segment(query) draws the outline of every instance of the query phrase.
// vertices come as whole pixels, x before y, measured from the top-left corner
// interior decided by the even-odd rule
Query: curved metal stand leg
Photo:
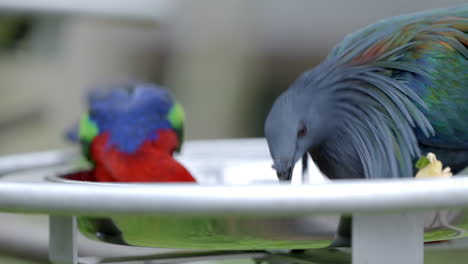
[[[76,237],[76,217],[72,216],[52,216],[52,214],[49,218],[49,258],[51,263],[58,264],[78,264]]]
[[[423,264],[424,252],[424,237],[423,222],[424,218],[422,213],[395,213],[391,214],[357,214],[353,215],[352,234],[352,264],[368,263],[391,264],[397,263],[402,264]]]

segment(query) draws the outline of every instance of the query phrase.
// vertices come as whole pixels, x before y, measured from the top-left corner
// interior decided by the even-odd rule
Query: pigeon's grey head
[[[267,117],[265,124],[265,134],[273,161],[273,167],[276,171],[279,179],[282,181],[287,181],[291,180],[294,164],[311,148],[320,144],[325,138],[332,122],[330,116],[331,110],[327,94],[322,93],[313,95],[310,91],[305,92],[304,81],[300,77],[293,85],[276,99]]]

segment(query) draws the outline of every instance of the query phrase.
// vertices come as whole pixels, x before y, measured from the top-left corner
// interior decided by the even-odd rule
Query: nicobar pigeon
[[[415,161],[431,151],[455,174],[468,165],[468,4],[453,8],[434,10],[390,18],[376,23],[348,36],[332,50],[328,57],[319,65],[303,74],[285,91],[275,101],[265,122],[265,133],[275,169],[280,180],[291,180],[293,165],[308,152],[321,171],[330,179],[368,178],[406,178],[415,176]]]

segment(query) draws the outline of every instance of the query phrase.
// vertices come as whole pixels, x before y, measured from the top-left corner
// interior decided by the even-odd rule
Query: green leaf
[[[416,163],[416,165],[415,165],[417,169],[422,169],[426,167],[426,166],[430,164],[430,163],[429,159],[425,156],[422,156]]]

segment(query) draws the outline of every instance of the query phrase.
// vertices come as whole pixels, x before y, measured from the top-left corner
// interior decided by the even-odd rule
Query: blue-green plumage
[[[304,73],[294,84],[277,99],[266,121],[265,132],[276,169],[280,178],[287,179],[293,165],[305,152],[309,152],[321,170],[330,178],[387,178],[412,176],[414,160],[429,151],[436,153],[439,158],[456,173],[468,165],[468,4],[455,8],[443,9],[391,18],[367,27],[347,37],[335,47],[325,61],[313,69]],[[305,128],[307,132],[304,137],[297,132]]]

